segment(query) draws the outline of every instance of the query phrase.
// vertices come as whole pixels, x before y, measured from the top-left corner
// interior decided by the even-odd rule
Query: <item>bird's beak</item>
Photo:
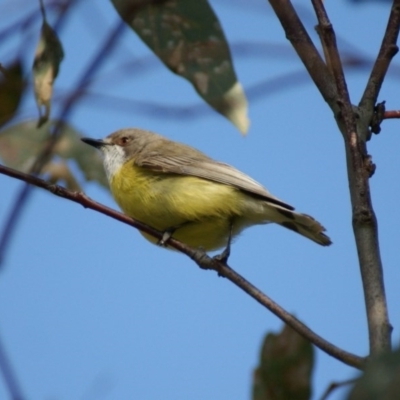
[[[99,149],[104,146],[109,144],[100,139],[85,138],[81,138],[81,139],[83,142],[92,146]]]

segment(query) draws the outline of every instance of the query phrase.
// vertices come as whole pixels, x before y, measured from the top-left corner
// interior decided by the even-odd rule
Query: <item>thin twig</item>
[[[326,390],[321,397],[320,400],[326,400],[333,391],[341,387],[353,384],[357,382],[358,378],[354,378],[356,379],[345,380],[347,381],[335,382],[333,382],[328,386]]]
[[[40,10],[42,15],[43,21],[44,23],[46,20],[46,12],[45,7],[43,1],[44,0],[39,0],[40,6]]]
[[[321,0],[312,0],[319,24],[317,30],[329,54],[332,72],[337,88],[338,96],[337,100],[340,110],[335,116],[345,142],[348,175],[353,214],[353,229],[355,237],[364,292],[369,332],[370,355],[374,355],[390,350],[391,346],[390,336],[391,332],[388,315],[383,276],[383,270],[379,247],[377,220],[372,205],[369,184],[369,175],[373,169],[366,148],[366,133],[370,120],[362,119],[362,111],[357,124],[356,117],[350,99],[338,50],[334,31]]]
[[[382,84],[388,70],[391,60],[398,51],[398,48],[396,44],[399,33],[400,25],[400,0],[394,0],[392,6],[388,21],[385,34],[383,38],[379,53],[372,69],[371,74],[358,107],[362,107],[365,111],[369,113],[371,118],[372,118],[373,109],[377,100]]]
[[[215,259],[211,258],[204,252],[200,250],[193,249],[172,238],[168,240],[168,245],[185,254],[194,260],[200,268],[204,269],[217,271],[220,276],[225,277],[248,294],[254,299],[273,313],[300,334],[326,353],[350,366],[360,369],[364,366],[365,359],[343,350],[335,346],[315,333],[300,321],[277,304],[253,285],[227,265],[223,264]],[[94,210],[147,233],[158,239],[162,239],[163,233],[112,209],[94,201],[83,193],[70,191],[58,185],[51,184],[35,176],[26,174],[4,166],[0,165],[0,173],[15,178],[46,190],[60,197],[70,200],[90,209]]]
[[[293,6],[289,0],[269,0],[269,1],[281,23],[285,31],[286,37],[290,41],[324,99],[335,112],[338,112],[337,99],[337,90],[331,75],[327,67],[313,43],[304,26],[298,16]]]
[[[39,174],[41,170],[48,160],[51,155],[52,151],[58,140],[60,135],[61,129],[65,120],[69,117],[73,107],[81,97],[84,90],[91,78],[99,69],[103,62],[109,59],[110,50],[115,44],[117,40],[120,36],[125,26],[124,22],[118,20],[117,24],[105,41],[100,47],[97,54],[93,58],[76,84],[74,92],[68,96],[53,131],[52,135],[40,153],[30,172],[34,174]],[[13,208],[9,214],[0,237],[0,267],[5,258],[5,253],[24,207],[31,194],[32,186],[24,185],[16,197]]]
[[[400,110],[391,110],[389,111],[385,111],[383,117],[383,119],[391,119],[400,118]]]
[[[3,376],[4,381],[9,393],[11,400],[23,400],[24,398],[16,375],[13,370],[5,349],[0,340],[0,370]],[[12,230],[15,229],[18,218],[22,214],[23,206],[26,202],[27,196],[21,195],[17,197],[17,198],[13,208],[8,217],[0,242],[0,265],[12,233]],[[72,5],[76,3],[76,0],[72,0],[65,3],[62,11],[59,15],[56,24],[59,25],[64,21],[67,14],[67,10],[72,7]],[[25,28],[31,24],[36,18],[36,11],[25,20],[16,24]],[[46,21],[46,11],[42,0],[40,0],[40,7],[43,20]],[[27,189],[29,185],[24,185],[24,187],[20,194],[26,193],[30,193]],[[13,27],[2,32],[1,32],[0,36],[9,34]]]
[[[24,400],[25,398],[22,393],[22,390],[8,358],[5,351],[1,338],[0,339],[0,370],[4,378],[4,381],[10,395],[10,400]]]
[[[353,115],[352,111],[352,107],[349,96],[339,53],[337,47],[335,33],[324,8],[322,0],[312,0],[313,5],[318,19],[319,25],[317,31],[323,43],[323,47],[328,54],[330,65],[330,69],[333,75],[339,98],[339,108],[342,113],[350,111],[350,114]],[[355,127],[355,118],[353,117],[353,123]]]

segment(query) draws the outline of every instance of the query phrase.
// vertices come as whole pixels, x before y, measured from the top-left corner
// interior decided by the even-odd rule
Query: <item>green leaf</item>
[[[33,122],[23,122],[9,127],[0,133],[0,156],[6,166],[26,172],[29,171],[36,159],[45,141],[48,137],[48,126],[41,127],[40,129],[36,129],[36,124]]]
[[[261,351],[260,364],[254,372],[253,383],[253,400],[307,400],[311,398],[311,380],[314,361],[313,348],[312,344],[288,326],[285,326],[279,334],[270,333],[266,335]]]
[[[35,121],[28,121],[9,127],[0,133],[0,157],[7,166],[26,172],[30,169],[50,136],[50,130],[55,121],[47,122],[37,129]],[[108,182],[105,174],[101,157],[97,150],[83,144],[80,140],[82,136],[70,125],[64,124],[62,128],[60,137],[53,151],[53,156],[57,156],[65,160],[74,160],[84,175],[87,181],[95,180],[104,187],[108,189]],[[44,173],[49,172],[50,178],[59,176],[71,188],[80,186],[75,183],[76,179],[64,169],[57,168],[49,162],[44,169]]]
[[[21,61],[19,59],[7,68],[1,65],[0,66],[0,127],[10,121],[14,116],[20,103],[25,86],[25,82],[23,78],[23,67]]]
[[[217,111],[225,116],[235,124],[242,133],[247,133],[249,122],[247,115],[247,101],[241,85],[237,80],[234,70],[229,48],[222,29],[218,20],[207,0],[190,1],[186,0],[169,0],[165,1],[155,0],[111,0],[121,17],[140,37],[165,64],[172,71],[190,81],[200,96]]]
[[[50,117],[51,102],[53,90],[53,83],[58,74],[60,64],[64,56],[62,45],[55,32],[45,20],[44,20],[42,25],[41,36],[37,46],[33,65],[33,69],[35,96],[39,112],[39,116],[38,127],[44,124]],[[43,114],[42,108],[44,108],[44,112]]]
[[[384,354],[369,361],[366,369],[363,375],[355,385],[347,398],[349,400],[396,400],[400,399],[400,349],[398,349],[392,353]]]

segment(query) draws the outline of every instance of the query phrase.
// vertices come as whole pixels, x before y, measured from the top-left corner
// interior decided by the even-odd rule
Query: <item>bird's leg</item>
[[[170,227],[163,231],[163,235],[161,239],[159,240],[157,244],[163,247],[165,247],[168,241],[172,236],[175,232],[175,231],[188,223],[189,222],[185,222],[181,224],[176,226]]]
[[[171,228],[167,228],[163,233],[162,237],[158,242],[157,244],[163,247],[165,247],[168,241],[172,236],[176,229],[176,227],[169,227]]]
[[[228,241],[226,247],[221,254],[218,255],[213,258],[224,264],[226,264],[228,259],[230,255],[231,247],[232,236],[233,226],[233,222],[232,219],[229,223],[229,232]]]

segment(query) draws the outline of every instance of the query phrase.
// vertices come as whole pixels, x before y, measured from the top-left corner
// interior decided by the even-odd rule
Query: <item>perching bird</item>
[[[104,160],[104,166],[114,198],[125,214],[165,233],[163,242],[167,243],[170,236],[194,248],[200,247],[208,251],[230,246],[230,240],[251,225],[273,222],[298,233],[324,246],[331,245],[331,240],[324,233],[325,229],[321,224],[308,215],[295,212],[293,207],[280,200],[271,194],[260,184],[245,174],[227,164],[215,161],[201,152],[187,145],[169,140],[160,135],[140,129],[124,129],[111,134],[103,140],[83,138],[84,142],[101,150]],[[157,239],[141,231],[142,235],[152,242],[157,244]]]

